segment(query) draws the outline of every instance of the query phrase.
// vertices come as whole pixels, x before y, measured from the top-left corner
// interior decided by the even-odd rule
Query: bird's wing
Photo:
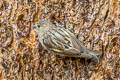
[[[69,32],[65,29],[60,28],[56,29],[56,28],[48,31],[46,36],[43,41],[44,45],[51,51],[60,55],[72,57],[84,57],[88,58],[88,59],[92,57],[90,54],[86,54],[88,53],[85,49],[80,43],[78,39],[77,41],[77,38],[73,35],[75,34],[73,34],[70,32]]]
[[[47,37],[46,35],[43,41],[44,45],[48,48],[55,52],[63,53],[61,52],[66,51],[68,55],[69,54],[70,54],[69,52],[73,53],[72,54],[76,54],[80,53],[80,47],[78,43],[77,44],[76,40],[72,39],[71,35],[74,36],[74,34],[70,34],[67,30],[66,32],[66,29],[60,28],[55,29],[57,28],[50,30],[47,32]]]

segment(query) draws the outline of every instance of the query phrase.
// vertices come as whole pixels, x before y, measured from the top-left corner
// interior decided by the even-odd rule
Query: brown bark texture
[[[0,80],[119,80],[120,78],[120,0],[0,0]],[[76,58],[62,57],[51,53],[49,54],[45,51],[43,51],[43,48],[39,42],[36,33],[32,30],[32,26],[40,19],[38,18],[46,18],[50,19],[52,15],[54,19],[50,22],[58,21],[59,22],[61,26],[63,26],[73,32],[76,36],[86,47],[91,49],[94,50],[102,51],[102,56],[100,56],[100,61],[98,64],[94,64],[94,63],[88,60],[88,61],[85,60],[80,58]]]

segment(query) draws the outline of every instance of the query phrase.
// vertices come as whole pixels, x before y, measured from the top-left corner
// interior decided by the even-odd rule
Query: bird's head
[[[34,24],[32,28],[37,30],[38,31],[42,31],[43,32],[47,30],[54,25],[49,21],[51,20],[45,19],[39,19],[38,23],[37,21],[35,25]]]
[[[41,19],[37,22],[36,22],[35,26],[34,24],[32,28],[35,29],[39,29],[46,26],[46,24],[47,20],[43,19]]]

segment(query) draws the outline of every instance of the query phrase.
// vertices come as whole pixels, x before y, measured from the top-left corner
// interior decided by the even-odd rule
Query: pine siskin
[[[101,55],[101,53],[97,51],[93,51],[87,48],[76,38],[74,34],[67,29],[66,29],[62,27],[57,27],[50,22],[49,20],[45,19],[40,19],[33,27],[34,30],[35,28],[38,35],[39,40],[44,48],[51,52],[52,52],[59,55],[71,57],[79,57],[83,58],[90,59],[95,62],[98,63],[99,61],[98,57],[96,57]]]

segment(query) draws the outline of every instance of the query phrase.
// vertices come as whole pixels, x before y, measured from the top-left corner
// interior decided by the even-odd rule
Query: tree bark
[[[120,79],[120,0],[0,0],[0,79],[3,80],[3,79],[10,80],[8,79],[15,80],[115,80]],[[62,26],[63,26],[73,32],[80,41],[87,47],[93,50],[103,51],[102,52],[102,56],[100,56],[100,62],[97,64],[92,63],[94,62],[83,60],[85,59],[77,58],[62,57],[51,53],[49,55],[47,52],[43,51],[43,47],[42,46],[39,42],[36,34],[32,28],[32,26],[41,18],[46,18],[50,19],[55,25],[58,25],[53,22],[57,21]]]

